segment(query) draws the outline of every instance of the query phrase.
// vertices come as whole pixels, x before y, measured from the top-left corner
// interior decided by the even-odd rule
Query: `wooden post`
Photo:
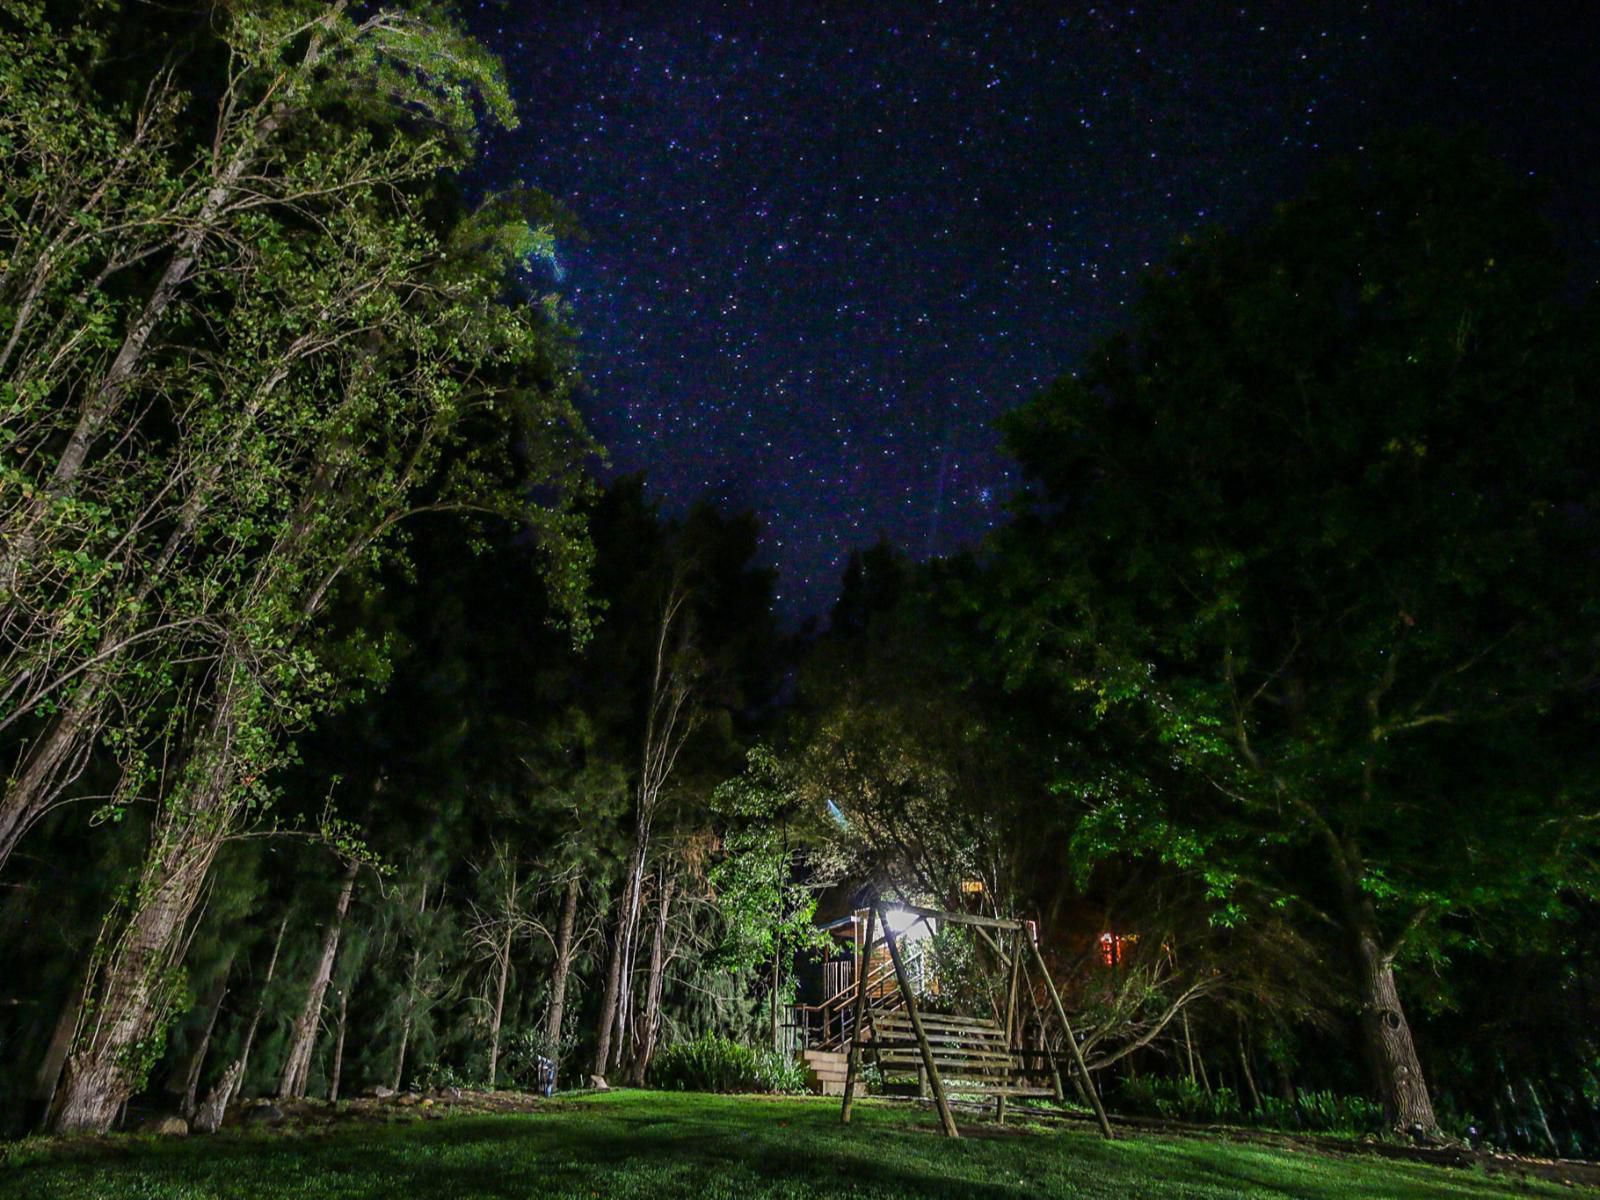
[[[867,980],[876,911],[875,905],[868,910],[865,944],[860,955],[860,964],[857,970],[857,984],[853,1023],[849,1033],[846,1078],[841,1113],[841,1123],[849,1124],[853,1104],[856,1081],[859,1075],[860,1044],[867,1000]],[[843,1019],[841,1006],[840,1013],[842,1026]]]
[[[904,1000],[908,1018],[915,1034],[946,1135],[951,1138],[958,1138],[959,1134],[950,1109],[942,1081],[934,1062],[931,1048],[922,1025],[908,975],[898,946],[885,914],[880,913],[885,938]],[[874,897],[874,908],[880,905]]]
[[[1037,942],[1030,939],[1034,960],[1043,978],[1064,1032],[1065,1040],[1074,1060],[1079,1078],[1095,1112],[1104,1137],[1109,1140],[1114,1138],[1106,1113],[1090,1076],[1074,1035],[1058,992],[1050,976]]]
[[[1022,953],[1021,940],[1024,932],[1018,931],[1014,934],[1007,1007],[1004,1025],[1007,1053],[1012,1054],[1016,1039],[1014,1035]],[[1003,1090],[996,1096],[996,1121],[1003,1125],[1006,1113],[1007,1097]],[[1012,1079],[1012,1070],[1007,1070],[1002,1079],[1002,1087],[1010,1086]]]
[[[1026,968],[1024,967],[1023,978],[1028,998],[1039,1027],[1040,1047],[1050,1067],[1056,1102],[1063,1105],[1065,1101],[1065,1093],[1060,1071],[1056,1056],[1049,1046],[1047,1022],[1038,1002],[1031,984],[1027,982]],[[1020,958],[1021,950],[1019,945],[1018,952]]]

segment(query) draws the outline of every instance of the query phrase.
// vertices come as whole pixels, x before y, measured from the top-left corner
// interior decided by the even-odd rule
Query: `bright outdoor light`
[[[885,910],[885,919],[890,930],[898,938],[908,941],[917,941],[930,935],[929,924],[917,914],[904,908],[890,907]]]

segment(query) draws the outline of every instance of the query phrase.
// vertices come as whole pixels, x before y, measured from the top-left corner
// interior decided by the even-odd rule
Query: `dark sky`
[[[1141,273],[1186,230],[1247,225],[1334,151],[1356,150],[1386,127],[1475,125],[1517,170],[1545,178],[1589,285],[1600,221],[1599,7],[1496,0],[1492,3],[1076,4],[756,0],[750,3],[483,3],[475,13],[476,30],[506,59],[524,123],[488,143],[484,183],[522,181],[549,190],[578,214],[591,240],[561,249],[558,285],[573,303],[586,346],[587,418],[619,470],[647,470],[653,491],[674,508],[707,494],[761,513],[786,615],[825,611],[848,551],[884,535],[920,556],[973,544],[1000,517],[1013,476],[991,422],[1072,364],[1092,338],[1115,327]]]

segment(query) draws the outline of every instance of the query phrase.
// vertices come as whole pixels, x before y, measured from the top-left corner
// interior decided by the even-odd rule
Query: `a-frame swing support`
[[[941,1075],[919,1013],[913,989],[898,944],[882,906],[881,899],[875,892],[868,908],[866,937],[857,974],[857,992],[848,1054],[841,1122],[850,1122],[856,1083],[860,1076],[861,1037],[868,1010],[867,979],[876,922],[881,925],[909,1020],[946,1136],[959,1137]],[[915,916],[980,927],[979,932],[1003,960],[1008,957],[1000,948],[1004,932],[1013,932],[1006,1034],[1007,1045],[1011,1042],[1019,980],[1025,974],[1022,943],[1026,943],[1047,990],[1070,1052],[1078,1079],[1093,1108],[1104,1137],[1109,1140],[1114,1136],[1107,1116],[1077,1042],[1058,991],[1048,971],[1030,922],[900,905],[902,909]],[[1059,1097],[1061,1076],[1046,1042]],[[1004,1094],[997,1103],[997,1115],[1003,1120]],[[994,930],[997,936],[989,937],[985,930]]]
[[[906,1009],[907,1016],[915,1036],[946,1136],[956,1139],[959,1135],[940,1074],[917,1007],[913,989],[897,942],[879,901],[875,896],[873,905],[877,910]]]

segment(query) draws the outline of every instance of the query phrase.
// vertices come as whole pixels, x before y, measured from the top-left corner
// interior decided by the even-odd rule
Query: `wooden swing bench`
[[[1061,1073],[1051,1051],[1030,1052],[1017,1047],[1019,985],[1025,974],[1024,959],[1029,953],[1045,985],[1070,1052],[1078,1083],[1094,1108],[1104,1137],[1112,1137],[1110,1126],[1078,1047],[1059,995],[1047,971],[1031,924],[1015,920],[900,906],[914,916],[979,927],[979,933],[1010,971],[1009,994],[1004,1022],[982,1017],[921,1013],[897,940],[876,896],[868,910],[862,961],[870,959],[875,924],[881,926],[898,986],[900,1006],[892,1009],[874,1004],[868,971],[858,967],[853,1018],[850,1022],[841,1121],[849,1123],[864,1052],[870,1055],[884,1078],[884,1092],[934,1099],[946,1136],[959,1137],[948,1096],[973,1094],[995,1098],[997,1119],[1003,1121],[1008,1097],[1049,1097],[1063,1101]],[[1041,1086],[1033,1081],[1048,1072],[1054,1086]]]
[[[1026,1097],[1054,1097],[1054,1088],[1012,1082],[1020,1072],[1019,1056],[1012,1051],[1005,1033],[995,1021],[969,1017],[919,1014],[934,1064],[947,1090],[952,1093]],[[874,1034],[870,1043],[881,1071],[887,1078],[908,1073],[918,1076],[915,1085],[885,1082],[886,1093],[928,1095],[928,1082],[921,1049],[906,1011],[902,1010],[872,1013],[870,1021]]]

